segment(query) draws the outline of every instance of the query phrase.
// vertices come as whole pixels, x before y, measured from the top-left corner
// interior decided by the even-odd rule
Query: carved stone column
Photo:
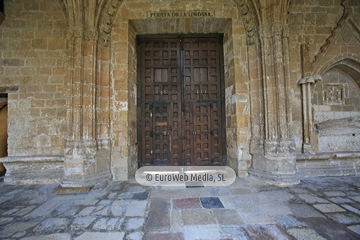
[[[287,26],[281,22],[277,21],[269,25],[262,25],[260,29],[260,40],[262,75],[262,79],[264,105],[264,122],[265,132],[263,138],[263,154],[253,155],[252,165],[249,171],[250,174],[262,179],[280,183],[296,183],[299,181],[296,169],[295,144],[291,136],[290,128],[292,112],[290,103],[291,101],[289,91],[289,77],[288,32]]]
[[[111,160],[111,143],[109,134],[110,118],[109,108],[110,96],[110,49],[108,45],[108,37],[104,35],[104,21],[108,20],[105,25],[109,25],[107,34],[111,33],[111,21],[109,21],[106,14],[100,15],[103,10],[112,9],[119,1],[108,1],[86,0],[79,1],[69,0],[63,1],[68,14],[68,47],[69,55],[67,81],[67,115],[68,131],[65,149],[65,162],[64,175],[61,184],[62,187],[89,187],[93,186],[100,181],[111,178],[110,164]],[[101,23],[101,16],[106,19]]]

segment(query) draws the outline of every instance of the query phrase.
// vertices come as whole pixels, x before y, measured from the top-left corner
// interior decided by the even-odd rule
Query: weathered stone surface
[[[348,230],[345,226],[343,226],[336,224],[331,220],[322,218],[305,218],[307,219],[303,219],[306,223],[309,226],[317,232],[319,233],[327,239],[358,239],[358,236],[352,232]]]
[[[248,239],[244,231],[241,227],[231,227],[225,226],[227,227],[221,227],[221,229],[225,238],[236,239]]]
[[[149,196],[150,199],[162,198],[166,199],[173,198],[181,199],[179,198],[191,198],[208,197],[209,195],[205,188],[191,188],[187,189],[180,189],[176,190],[164,189],[152,190]]]
[[[64,194],[81,193],[85,193],[90,191],[91,189],[91,187],[63,187],[59,185],[59,186],[54,189],[53,192],[56,194]]]
[[[245,223],[238,213],[238,212],[235,211],[231,209],[214,209],[212,210],[216,218],[218,223],[222,226],[237,226],[245,224]]]
[[[35,206],[29,206],[27,207],[22,209],[13,214],[15,216],[23,216],[30,212],[35,208],[37,207]]]
[[[186,198],[184,199],[174,199],[172,200],[173,208],[176,209],[192,209],[201,208],[200,198]]]
[[[80,214],[78,215],[82,216],[86,216],[92,213],[96,208],[97,207],[91,206],[87,207],[86,207],[78,213]]]
[[[14,218],[6,217],[7,218],[2,217],[1,219],[0,217],[0,225],[3,226],[4,226],[9,223],[13,221]]]
[[[197,226],[192,225],[190,226],[184,226],[184,237],[186,240],[205,239],[214,240],[219,239],[221,238],[220,229],[218,226],[206,225],[195,225]]]
[[[342,206],[342,207],[350,211],[359,215],[360,215],[360,210],[349,205],[345,204],[340,206]]]
[[[349,226],[348,229],[349,229],[355,233],[359,235],[360,235],[360,225],[352,225],[354,226]]]
[[[139,193],[134,193],[131,199],[134,200],[139,200],[139,201],[143,200],[147,200],[148,196],[149,193],[147,192],[141,192]]]
[[[125,214],[125,216],[144,216],[148,201],[131,201]]]
[[[325,240],[325,238],[324,238],[314,231],[314,230],[306,228],[299,229],[295,228],[291,229],[288,229],[287,232],[291,234],[293,236],[298,240],[305,240],[309,239],[318,240]]]
[[[285,229],[279,228],[275,225],[251,225],[242,229],[246,232],[250,239],[259,239],[263,238],[270,239],[294,239],[284,230]]]
[[[333,204],[314,204],[313,206],[320,211],[324,213],[335,212],[345,212],[346,210],[342,208],[337,205]]]
[[[3,238],[9,237],[18,232],[24,231],[28,229],[33,227],[39,223],[40,222],[35,221],[31,221],[29,222],[15,222],[17,223],[7,225],[7,226],[0,231],[0,236],[5,237]]]
[[[203,207],[203,208],[210,209],[224,208],[224,207],[222,203],[218,197],[211,197],[207,198],[200,198],[201,203]]]
[[[143,233],[141,232],[134,232],[127,234],[125,238],[127,240],[142,240],[143,238]]]
[[[327,216],[340,223],[345,224],[353,224],[360,223],[360,217],[352,213],[348,212],[349,213],[339,213],[327,214]]]
[[[342,203],[354,203],[353,201],[347,198],[341,197],[334,197],[330,198],[331,201],[335,203],[341,204]]]
[[[95,216],[107,216],[109,215],[110,207],[102,205],[98,205],[91,214]]]
[[[170,213],[171,219],[171,232],[182,232],[182,224],[183,226],[181,212],[176,210],[172,210]]]
[[[34,231],[39,232],[49,232],[53,231],[62,230],[66,229],[70,223],[69,219],[63,218],[49,218],[37,226],[34,230]]]
[[[42,235],[30,237],[21,238],[24,240],[71,240],[71,235],[67,233],[56,233],[54,234],[46,235]]]
[[[283,194],[279,196],[280,201],[274,196],[266,201],[264,192],[276,192],[281,187],[258,183],[253,186],[257,192],[253,194],[227,195],[219,198],[223,204],[224,208],[203,209],[198,198],[192,198],[197,201],[181,202],[190,199],[153,199],[146,201],[136,201],[129,198],[116,200],[121,193],[113,194],[114,200],[110,201],[111,181],[108,187],[85,194],[71,195],[55,195],[51,193],[52,188],[44,187],[32,188],[32,192],[27,192],[32,186],[14,185],[0,185],[0,192],[1,196],[10,196],[9,200],[0,205],[0,222],[2,227],[0,233],[3,238],[55,239],[59,238],[72,239],[83,236],[83,231],[89,232],[84,236],[96,238],[100,236],[107,239],[105,233],[121,233],[125,239],[144,239],[148,238],[165,239],[186,239],[186,235],[191,239],[221,239],[260,239],[267,236],[271,239],[290,239],[294,236],[300,239],[309,237],[331,239],[358,239],[356,232],[360,222],[358,214],[360,204],[355,203],[347,204],[321,203],[305,204],[303,200],[297,197],[299,193],[291,192],[287,186],[280,189],[294,193],[294,197],[284,203]],[[354,192],[360,190],[352,183],[357,181],[358,177],[346,178],[308,178],[296,187],[306,189],[315,197],[323,197],[323,189],[331,189],[339,191],[345,187],[352,188]],[[39,204],[29,204],[25,197],[17,197],[24,193],[35,197],[35,193],[47,195],[46,200]],[[142,216],[124,216],[131,206],[138,210],[138,206],[143,207]],[[41,217],[29,218],[35,210],[38,215],[42,206],[45,215]],[[21,216],[15,216],[20,211],[33,209],[28,214]],[[84,201],[89,200],[87,204],[94,203],[95,205],[72,204]],[[210,233],[221,237],[206,236]],[[331,212],[342,208],[341,212]],[[95,213],[109,214],[107,215],[95,215]],[[153,189],[147,189],[151,195]],[[118,211],[118,217],[113,213]],[[313,193],[311,189],[318,189]],[[138,203],[132,206],[132,202]],[[255,211],[258,207],[261,211]],[[177,203],[179,208],[175,209]],[[149,205],[144,203],[149,201]]]
[[[293,213],[297,215],[297,216],[301,218],[318,217],[325,217],[314,209],[305,204],[288,204],[289,207]]]
[[[125,233],[121,232],[86,232],[82,234],[78,237],[74,239],[79,240],[94,240],[103,239],[114,240],[123,239]]]
[[[281,205],[277,204],[263,204],[261,207],[262,210],[266,213],[271,216],[285,215],[290,214],[292,213],[288,206]]]
[[[141,228],[143,225],[145,221],[145,219],[143,218],[128,218],[125,222],[125,226],[127,231],[135,230]]]
[[[96,222],[95,223],[92,228],[95,230],[106,230],[110,231],[117,230],[121,227],[120,226],[121,223],[119,218],[101,218]]]
[[[81,217],[75,218],[71,224],[70,223],[70,228],[75,230],[84,229],[88,227],[91,223],[95,221],[96,218],[95,217],[91,217],[87,216],[88,217]]]
[[[225,188],[221,187],[207,187],[206,189],[209,194],[209,196],[226,196],[230,194]]]
[[[277,221],[283,226],[286,228],[296,227],[305,226],[306,226],[306,224],[296,219],[294,216],[290,215],[281,215],[279,216],[275,216],[276,221]]]
[[[196,209],[192,210],[185,210],[181,211],[182,216],[182,220],[185,226],[186,225],[205,225],[214,224],[216,223],[211,210],[205,209]]]
[[[299,194],[299,197],[303,199],[305,202],[310,203],[328,203],[328,201],[324,199],[308,194]]]
[[[246,214],[242,215],[242,217],[243,221],[244,220],[246,224],[275,224],[276,222],[273,218],[268,215],[262,214]]]
[[[262,194],[263,194],[268,198],[272,199],[273,200],[284,202],[286,202],[293,198],[293,195],[283,190],[274,190],[276,191],[272,191],[262,192]]]
[[[352,196],[354,197],[349,197],[352,199],[358,202],[360,202],[360,196]]]
[[[183,240],[184,238],[182,233],[148,233],[144,235],[144,240]]]
[[[345,196],[347,195],[343,192],[339,191],[328,191],[323,193],[326,194],[324,195],[331,197]]]
[[[144,228],[145,232],[152,232],[169,231],[170,229],[170,204],[168,200],[160,199],[152,199],[150,203],[148,217],[147,221],[145,224]]]

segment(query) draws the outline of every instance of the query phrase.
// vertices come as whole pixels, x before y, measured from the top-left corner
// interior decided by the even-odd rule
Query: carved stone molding
[[[314,60],[312,61],[312,65],[313,67],[317,65],[324,54],[336,39],[336,37],[340,30],[341,30],[345,23],[349,18],[351,14],[352,10],[349,5],[348,0],[342,0],[341,4],[343,7],[343,13],[335,27],[336,28],[333,28],[330,34],[322,46],[321,46],[319,51],[315,56]]]
[[[254,13],[256,12],[252,3],[248,3],[248,1],[244,0],[234,0],[237,5],[239,10],[240,16],[243,21],[244,25],[247,35],[247,41],[248,45],[252,45],[256,43],[256,39],[258,39],[258,35],[257,28],[259,24],[258,23],[256,19],[256,17]]]
[[[104,13],[99,27],[99,35],[100,43],[104,46],[108,46],[109,41],[112,27],[112,24],[118,10],[123,0],[111,0]]]

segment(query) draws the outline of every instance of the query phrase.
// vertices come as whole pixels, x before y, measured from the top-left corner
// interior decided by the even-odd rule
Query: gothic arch
[[[348,56],[343,56],[330,60],[321,70],[320,68],[318,74],[322,75],[332,69],[336,69],[342,72],[350,77],[359,87],[360,89],[360,59],[354,57]]]

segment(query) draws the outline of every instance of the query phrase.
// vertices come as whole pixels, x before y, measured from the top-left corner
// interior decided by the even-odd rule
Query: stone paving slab
[[[151,200],[149,208],[148,218],[144,226],[145,232],[169,231],[170,229],[170,204],[169,200],[161,199],[153,199],[155,200]]]
[[[189,226],[184,226],[184,238],[187,240],[207,239],[210,240],[217,240],[221,238],[221,231],[219,226],[217,225],[191,225]]]
[[[121,232],[86,232],[81,235],[78,237],[74,239],[77,240],[115,240],[123,239],[125,233]]]
[[[185,225],[207,225],[216,224],[214,217],[211,210],[205,209],[196,209],[192,210],[185,210],[181,211],[182,216],[182,220],[184,224]]]
[[[71,234],[67,233],[55,233],[57,234],[44,235],[28,237],[22,238],[22,240],[71,240]]]
[[[360,183],[358,176],[342,177],[305,178],[297,185],[281,187],[250,178],[237,178],[233,185],[220,187],[147,187],[138,185],[133,179],[127,182],[112,181],[101,183],[87,193],[56,195],[52,191],[57,185],[8,185],[0,182],[0,239],[72,239],[104,239],[213,239],[351,239],[360,239]]]
[[[279,227],[276,225],[270,225],[265,224],[261,225],[251,225],[245,228],[243,228],[247,235],[248,235],[249,239],[269,239],[286,240],[293,239],[290,234],[286,232],[283,228]]]
[[[335,212],[345,212],[346,210],[342,208],[335,204],[316,204],[312,206],[316,207],[315,208],[324,213]]]
[[[174,199],[172,200],[173,208],[176,209],[193,209],[202,208],[201,203],[199,198],[186,198],[184,199]]]
[[[317,232],[312,229],[306,228],[299,229],[295,228],[291,228],[293,229],[289,229],[288,232],[298,240],[326,240],[326,239],[319,235]]]
[[[245,223],[245,222],[241,217],[238,212],[231,209],[213,209],[214,216],[216,217],[218,224],[220,224],[222,226],[237,226],[244,225]]]
[[[275,217],[276,221],[277,221],[283,226],[286,228],[297,227],[302,227],[307,225],[301,221],[297,220],[294,216],[290,215],[280,215]]]
[[[347,228],[353,231],[353,232],[359,235],[360,235],[360,225],[352,225],[354,226],[350,226]]]
[[[352,213],[348,212],[349,213],[331,213],[327,214],[328,217],[339,223],[344,224],[351,224],[360,223],[360,217]]]
[[[337,224],[333,221],[329,219],[323,218],[304,218],[306,219],[302,219],[306,224],[326,239],[342,239],[353,240],[358,239],[358,236],[352,232],[344,226],[339,224]]]

